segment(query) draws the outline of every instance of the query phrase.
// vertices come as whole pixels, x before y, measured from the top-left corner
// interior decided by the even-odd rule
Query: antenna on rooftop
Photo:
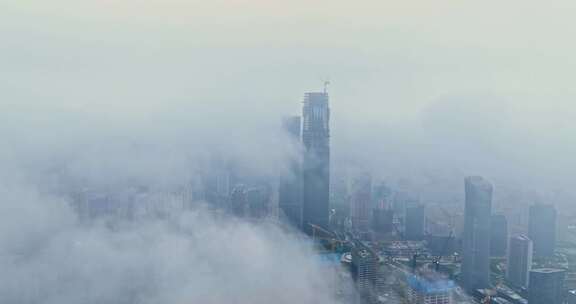
[[[327,94],[327,90],[329,85],[330,85],[330,81],[328,80],[324,80],[323,82],[323,86],[324,94]]]

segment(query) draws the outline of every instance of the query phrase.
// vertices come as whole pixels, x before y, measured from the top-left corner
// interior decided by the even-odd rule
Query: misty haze
[[[576,140],[576,92],[573,85],[576,48],[572,31],[576,26],[576,3],[567,0],[535,1],[393,1],[135,0],[43,1],[2,0],[0,12],[0,303],[15,304],[289,303],[294,304],[576,304]]]

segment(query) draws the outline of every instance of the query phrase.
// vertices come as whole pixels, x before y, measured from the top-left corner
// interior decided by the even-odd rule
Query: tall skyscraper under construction
[[[290,223],[299,229],[303,229],[302,208],[302,162],[300,152],[301,117],[297,116],[286,117],[283,121],[283,127],[289,136],[297,152],[289,159],[287,171],[280,177],[279,192],[279,206],[282,216]]]
[[[375,251],[359,242],[357,242],[351,252],[352,259],[351,270],[352,277],[356,283],[356,286],[358,294],[358,299],[357,303],[362,304],[372,304],[378,302],[378,293],[382,288],[384,284],[384,277],[381,273],[378,254]]]
[[[325,91],[321,92],[306,93],[304,98],[303,113],[302,138],[304,147],[303,168],[303,222],[305,231],[311,234],[312,230],[310,224],[327,227],[329,223],[329,194],[330,172],[329,119],[330,115],[328,93]]]
[[[464,232],[462,237],[463,243],[462,282],[466,289],[471,290],[490,287],[490,251],[491,229],[491,212],[493,187],[488,181],[481,177],[477,176],[473,176],[465,178],[465,215]]]

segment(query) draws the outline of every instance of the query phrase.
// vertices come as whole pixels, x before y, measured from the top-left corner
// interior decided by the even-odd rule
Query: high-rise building
[[[462,236],[463,242],[463,246],[462,250],[463,254],[462,271],[462,283],[465,288],[469,290],[473,290],[490,287],[490,237],[491,213],[493,186],[488,181],[481,177],[477,176],[474,176],[465,178],[465,208],[464,231]]]
[[[405,215],[405,224],[404,235],[407,240],[423,240],[425,233],[425,206],[421,204],[410,204],[406,206]]]
[[[528,294],[528,302],[531,304],[562,304],[564,299],[564,290],[565,270],[560,269],[542,268],[540,269],[534,269],[530,271]]]
[[[380,273],[379,259],[378,254],[369,248],[358,243],[352,250],[352,257],[351,272],[357,288],[360,304],[371,304],[377,302],[377,293],[380,288],[382,288],[382,281],[383,277]]]
[[[379,208],[373,210],[372,223],[372,228],[375,232],[380,233],[391,233],[393,230],[393,218],[394,214],[392,210]]]
[[[304,146],[303,171],[303,223],[306,231],[310,234],[312,233],[312,227],[308,224],[312,224],[324,227],[328,227],[329,221],[329,196],[330,174],[329,117],[330,117],[328,93],[324,92],[305,93],[303,112],[303,121],[302,138]]]
[[[302,186],[302,169],[301,158],[299,154],[300,148],[301,120],[299,116],[292,116],[284,119],[283,124],[284,129],[289,136],[296,151],[296,155],[292,156],[288,162],[288,167],[285,173],[280,177],[279,192],[279,203],[278,201],[281,216],[294,226],[303,229],[302,208]]]
[[[451,234],[446,235],[426,235],[427,246],[430,253],[434,256],[449,256],[457,251],[457,239]]]
[[[554,255],[556,240],[557,213],[555,208],[553,205],[545,204],[535,204],[530,206],[529,215],[528,237],[533,241],[534,247],[534,257],[550,257]]]
[[[528,287],[529,278],[529,274],[532,265],[533,245],[532,241],[526,236],[522,235],[518,235],[510,238],[507,265],[507,281],[516,287]]]
[[[372,208],[371,205],[371,176],[368,174],[363,174],[355,179],[352,184],[351,207],[351,216],[353,228],[358,231],[367,231],[369,228]]]
[[[490,250],[491,256],[496,257],[502,257],[506,256],[508,241],[508,224],[505,215],[501,214],[496,214],[492,216],[491,223],[491,235]]]

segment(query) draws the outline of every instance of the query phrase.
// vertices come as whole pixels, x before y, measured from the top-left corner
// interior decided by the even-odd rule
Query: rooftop
[[[488,190],[492,189],[492,184],[484,178],[480,176],[469,176],[465,178],[465,182],[475,186],[478,187]]]
[[[410,287],[420,293],[427,294],[442,293],[452,291],[456,286],[454,281],[443,279],[432,279],[426,278],[416,275],[408,275],[407,282]]]
[[[537,269],[532,269],[531,272],[542,273],[555,273],[564,272],[566,271],[562,269],[548,268],[539,268]]]

